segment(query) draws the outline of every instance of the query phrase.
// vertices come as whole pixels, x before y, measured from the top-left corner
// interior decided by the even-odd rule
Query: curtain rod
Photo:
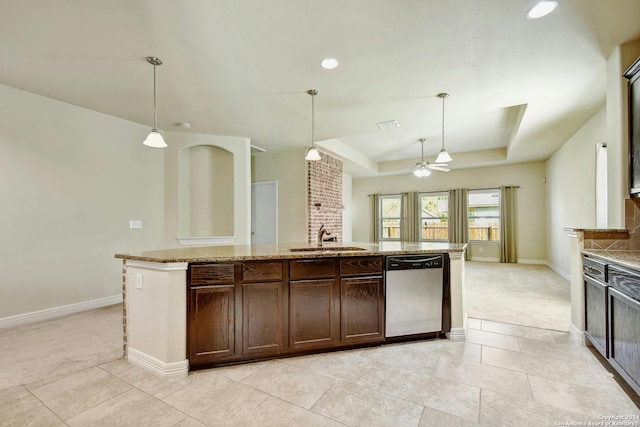
[[[493,190],[497,190],[501,188],[502,187],[488,187],[486,188],[479,188],[467,189],[471,191]],[[450,189],[448,190],[424,191],[417,191],[415,192],[422,193],[431,193],[446,192],[452,190]],[[374,195],[375,194],[384,195],[399,194],[397,193],[373,193],[366,196],[370,197]],[[517,185],[511,185],[507,186],[503,186],[506,188],[521,188],[521,186]]]

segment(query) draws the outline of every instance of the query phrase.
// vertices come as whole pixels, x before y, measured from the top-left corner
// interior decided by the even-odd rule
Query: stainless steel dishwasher
[[[386,320],[385,337],[391,337],[438,332],[442,331],[443,280],[444,254],[427,254],[424,255],[387,256],[385,265],[386,283]]]

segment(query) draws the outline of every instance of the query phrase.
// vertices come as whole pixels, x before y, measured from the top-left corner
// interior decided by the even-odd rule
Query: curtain
[[[405,192],[401,194],[401,210],[400,233],[400,240],[404,242],[416,242],[420,241],[420,219],[419,192]]]
[[[372,214],[370,232],[370,240],[375,243],[379,242],[380,230],[380,205],[379,207],[380,199],[380,195],[378,193],[370,195],[371,211]]]
[[[453,189],[449,191],[449,243],[468,243],[468,189]],[[465,258],[467,258],[468,251],[465,251]]]
[[[515,211],[515,194],[516,188],[502,186],[500,189],[500,263],[517,263],[516,244],[516,227],[515,222],[516,218]]]

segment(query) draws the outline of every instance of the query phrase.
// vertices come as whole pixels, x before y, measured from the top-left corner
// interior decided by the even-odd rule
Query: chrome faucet
[[[330,233],[327,229],[326,231],[325,227],[323,223],[318,231],[317,236],[318,236],[317,241],[318,247],[322,247],[323,245],[323,237],[325,234],[329,236],[331,235],[331,231]]]

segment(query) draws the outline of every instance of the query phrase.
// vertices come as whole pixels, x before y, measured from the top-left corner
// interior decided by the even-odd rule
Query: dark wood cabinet
[[[191,366],[195,368],[292,354],[368,344],[382,343],[384,339],[384,302],[383,256],[344,257],[254,261],[212,264],[190,264],[188,272],[187,352]]]
[[[338,266],[337,259],[333,258],[294,260],[289,261],[289,345],[291,350],[303,350],[327,348],[337,345],[339,341],[339,300],[340,296],[337,284]]]
[[[242,332],[243,354],[279,354],[283,349],[283,285],[281,281],[271,283],[243,283],[242,287],[243,313]]]
[[[242,262],[242,350],[243,354],[259,355],[264,356],[280,354],[284,349],[285,336],[284,319],[284,307],[285,303],[283,278],[285,275],[282,261],[266,262]]]
[[[608,286],[589,277],[584,277],[585,295],[585,336],[604,357],[608,357],[607,334],[607,306]]]
[[[379,342],[384,341],[384,320],[385,298],[383,275],[383,268],[384,262],[383,257],[349,257],[340,260],[341,323],[340,328],[340,339],[342,344],[349,344]]]
[[[610,357],[609,361],[616,370],[637,393],[640,394],[640,302],[627,296],[614,288],[610,288],[609,293],[610,350]]]
[[[235,285],[217,285],[194,287],[189,290],[188,331],[188,356],[191,363],[201,363],[230,358],[236,354],[235,349]]]
[[[628,91],[629,99],[628,110],[629,124],[629,192],[631,197],[640,197],[640,58],[638,58],[630,68],[626,71],[624,75],[629,81],[629,87]]]
[[[191,266],[188,271],[188,286],[187,303],[188,307],[187,328],[187,346],[188,358],[192,364],[205,363],[221,360],[231,359],[237,354],[236,341],[237,301],[236,297],[235,268],[233,263],[222,263]]]
[[[341,342],[346,344],[350,343],[383,341],[384,337],[384,287],[382,277],[367,277],[363,278],[351,278],[341,279]]]
[[[584,256],[583,261],[583,270],[584,274],[583,278],[585,294],[585,336],[604,357],[608,357],[608,318],[607,299],[609,286],[607,284],[607,264]]]
[[[289,345],[292,350],[302,350],[331,347],[338,343],[339,335],[339,313],[338,309],[339,299],[339,294],[337,290],[336,279],[330,279],[302,280],[290,281],[289,286],[290,317],[289,318],[290,332]]]

